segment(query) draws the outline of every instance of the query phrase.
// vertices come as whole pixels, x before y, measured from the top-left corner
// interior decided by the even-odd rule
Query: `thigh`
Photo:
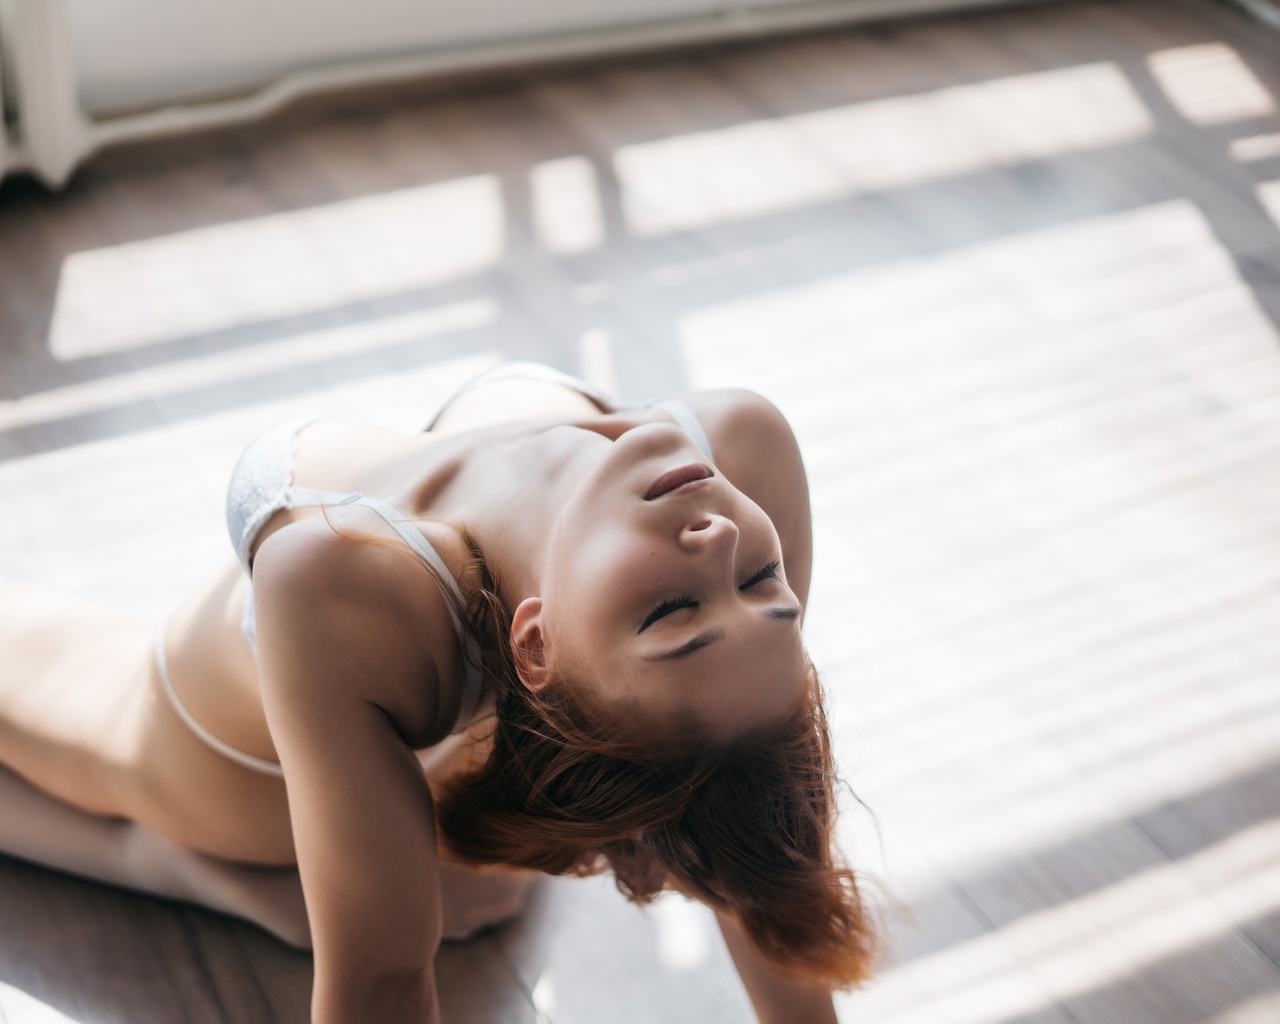
[[[309,928],[297,870],[248,867],[202,855],[134,822],[87,813],[55,799],[0,767],[0,852],[79,876],[157,896],[191,902],[255,922],[288,943],[302,948],[310,945]]]

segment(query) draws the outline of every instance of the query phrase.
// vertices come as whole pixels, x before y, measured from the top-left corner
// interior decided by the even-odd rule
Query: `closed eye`
[[[759,569],[740,586],[740,590],[746,590],[768,579],[772,579],[776,580],[780,579],[778,572],[781,564],[777,561],[772,561]]]
[[[655,622],[676,611],[686,608],[692,608],[697,606],[697,601],[690,597],[681,596],[662,601],[651,610],[645,618],[640,628],[637,632],[642,633]]]
[[[642,633],[654,623],[677,610],[697,607],[698,603],[694,598],[682,595],[664,600],[652,608],[646,616],[637,632]],[[778,572],[781,564],[776,560],[766,564],[754,572],[738,588],[745,591],[769,579],[780,580]]]

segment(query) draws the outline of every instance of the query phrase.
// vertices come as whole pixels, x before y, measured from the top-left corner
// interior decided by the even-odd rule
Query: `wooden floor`
[[[504,358],[539,358],[642,398],[697,387],[748,385],[771,397],[794,421],[813,481],[817,558],[807,638],[828,682],[843,772],[874,818],[851,799],[841,825],[849,855],[894,905],[892,954],[877,982],[839,1002],[847,1024],[1261,1024],[1280,1020],[1280,37],[1207,0],[1102,0],[858,29],[614,63],[453,95],[341,101],[250,129],[105,153],[56,198],[21,180],[0,185],[0,575],[43,580],[160,621],[184,589],[227,555],[220,496],[237,450],[257,427],[292,411],[350,411],[409,427],[458,381]],[[247,925],[0,860],[0,1024],[305,1021],[311,964]],[[750,1020],[749,1007],[705,912],[675,899],[642,914],[600,881],[547,880],[521,923],[439,956],[447,1022],[726,1022]]]

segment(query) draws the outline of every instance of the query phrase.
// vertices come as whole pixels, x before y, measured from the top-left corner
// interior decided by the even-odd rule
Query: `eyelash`
[[[646,616],[638,632],[642,632],[655,622],[675,611],[689,607],[696,607],[697,601],[687,596],[677,596],[658,603]],[[757,570],[740,586],[739,590],[745,590],[767,579],[779,579],[778,572],[780,565],[779,561],[771,561]]]

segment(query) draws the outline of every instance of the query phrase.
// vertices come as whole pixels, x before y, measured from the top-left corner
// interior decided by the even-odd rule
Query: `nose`
[[[691,551],[716,551],[727,552],[731,557],[736,549],[740,529],[733,520],[715,513],[699,513],[688,520],[681,533],[681,544]]]

